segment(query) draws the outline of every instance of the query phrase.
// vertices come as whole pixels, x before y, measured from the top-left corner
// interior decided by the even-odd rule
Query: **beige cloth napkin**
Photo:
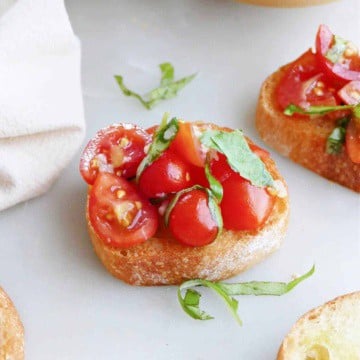
[[[80,45],[72,30],[65,8],[63,0],[0,0],[0,210],[41,194],[46,191],[70,160],[81,143],[84,132],[84,121],[80,77]]]

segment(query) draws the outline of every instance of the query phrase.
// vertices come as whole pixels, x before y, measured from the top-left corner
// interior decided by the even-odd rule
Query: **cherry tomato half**
[[[338,104],[334,95],[335,91],[328,83],[318,64],[318,61],[315,55],[309,50],[294,61],[294,62],[284,75],[277,88],[277,99],[281,108],[284,109],[290,104],[294,104],[303,108],[307,108],[312,105],[322,105],[333,106]]]
[[[260,188],[250,184],[251,183],[235,173],[222,183],[224,193],[222,201],[220,205],[225,229],[233,230],[252,230],[256,229],[265,223],[271,212],[275,203],[275,198],[268,193],[265,188]]]
[[[93,184],[98,174],[102,172],[115,173],[126,178],[130,178],[136,175],[137,167],[145,156],[144,147],[151,142],[151,136],[139,127],[129,124],[119,124],[110,126],[99,131],[94,138],[89,141],[82,155],[80,162],[80,172],[85,181],[89,184]]]
[[[346,82],[354,80],[360,80],[360,58],[358,49],[351,43],[347,42],[345,47],[341,48],[342,53],[339,54],[339,48],[336,51],[338,59],[335,63],[333,62],[327,57],[332,48],[337,45],[335,37],[329,28],[325,25],[320,25],[316,38],[316,53],[320,64],[329,79],[340,85],[345,85]]]
[[[200,167],[204,167],[205,163],[205,158],[206,154],[201,151],[201,145],[200,141],[196,135],[194,129],[193,124],[187,122],[179,121],[179,130],[177,134],[170,147],[172,150],[182,157],[186,161],[196,166]]]
[[[158,216],[156,208],[145,198],[139,194],[135,186],[124,179],[108,173],[99,173],[89,195],[89,217],[91,224],[98,235],[106,244],[116,247],[129,247],[144,242],[154,235],[158,226]]]
[[[346,135],[345,144],[348,155],[352,162],[356,163],[360,163],[360,119],[358,118],[352,117],[347,127],[346,131]]]
[[[192,246],[201,246],[206,245],[214,241],[218,232],[218,226],[216,222],[213,218],[209,209],[208,202],[208,196],[205,191],[196,189],[181,195],[171,212],[169,218],[169,227],[171,232],[176,240],[185,245]]]
[[[170,193],[177,192],[193,185],[193,181],[190,175],[190,165],[183,161],[180,156],[168,150],[166,151],[157,159],[147,167],[145,169],[140,176],[139,183],[139,187],[143,194],[150,198],[162,197]]]

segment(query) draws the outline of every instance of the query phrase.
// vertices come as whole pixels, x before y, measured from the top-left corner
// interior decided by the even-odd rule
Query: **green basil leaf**
[[[178,121],[176,118],[172,118],[168,124],[167,122],[168,114],[165,114],[160,125],[157,129],[154,135],[152,143],[151,143],[147,154],[138,167],[136,177],[137,182],[139,178],[144,169],[157,159],[164,151],[168,148],[175,137],[179,129]]]
[[[159,65],[161,76],[160,85],[156,88],[150,91],[147,95],[143,96],[131,90],[124,84],[123,77],[120,75],[116,75],[114,76],[120,88],[125,96],[130,96],[135,98],[139,100],[143,106],[149,110],[153,108],[158,102],[175,97],[181,89],[183,89],[186,85],[192,81],[196,74],[193,74],[176,81],[174,81],[174,68],[171,63],[163,63]]]
[[[342,152],[343,146],[345,142],[346,130],[346,128],[351,118],[347,117],[343,117],[345,118],[338,119],[337,122],[337,127],[335,127],[327,139],[326,146],[326,152],[329,154],[338,154]]]
[[[214,318],[199,308],[200,298],[201,295],[196,291],[197,294],[199,295],[197,299],[198,301],[196,305],[190,304],[192,305],[188,306],[185,300],[187,295],[190,287],[199,286],[203,286],[207,287],[211,289],[221,297],[225,302],[231,313],[239,324],[242,325],[242,322],[237,312],[238,308],[238,301],[232,297],[229,296],[224,290],[217,286],[217,284],[206,280],[197,279],[184,282],[178,289],[178,299],[180,304],[185,312],[193,318],[199,320],[208,320]],[[182,298],[182,290],[187,290],[185,298]]]
[[[207,280],[197,279],[184,282],[178,289],[178,299],[181,306],[186,313],[195,319],[204,320],[212,319],[213,317],[200,309],[200,293],[194,290],[197,295],[192,294],[188,295],[188,291],[193,287],[202,286],[210,288],[218,294],[226,303],[231,313],[239,324],[241,325],[241,320],[237,312],[238,308],[238,301],[231,296],[248,295],[253,295],[257,296],[262,295],[267,295],[278,296],[286,294],[303,281],[311,276],[315,271],[315,266],[313,266],[307,273],[287,283],[281,282],[263,282],[255,281],[231,284],[220,282],[212,282]],[[182,297],[182,291],[187,290],[185,297]],[[185,299],[188,297],[187,302]]]
[[[200,140],[202,144],[219,152],[225,155],[230,166],[233,170],[237,172],[243,177],[247,179],[254,185],[259,187],[272,186],[274,185],[274,181],[271,175],[267,170],[263,162],[251,151],[245,138],[240,130],[235,130],[231,132],[228,132],[216,130],[208,130],[201,136]]]
[[[174,79],[174,68],[171,63],[163,63],[159,65],[159,66],[161,73],[161,79],[160,84],[163,86],[167,85],[173,81]]]
[[[223,222],[221,212],[218,203],[213,194],[212,191],[206,188],[199,185],[194,185],[194,186],[182,190],[176,193],[172,200],[170,202],[165,212],[164,219],[165,226],[168,226],[169,222],[169,218],[172,211],[178,202],[180,197],[185,194],[194,190],[199,190],[203,191],[207,194],[208,198],[208,204],[211,215],[214,220],[218,226],[217,237],[222,232],[223,226]]]
[[[344,39],[339,36],[335,35],[334,38],[335,41],[333,46],[329,49],[325,56],[330,61],[335,64],[336,63],[340,60],[343,54],[347,47],[348,41]]]
[[[300,107],[293,104],[289,104],[286,108],[285,107],[284,114],[290,116],[297,113],[299,114],[310,115],[323,115],[334,111],[341,110],[354,109],[354,105],[350,105],[328,106],[311,106],[307,109],[306,110]]]
[[[223,188],[220,182],[211,174],[210,167],[208,162],[206,162],[205,167],[205,174],[210,186],[210,189],[217,200],[219,202],[221,202],[223,195]]]

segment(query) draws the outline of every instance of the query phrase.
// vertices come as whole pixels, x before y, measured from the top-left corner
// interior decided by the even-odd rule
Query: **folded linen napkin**
[[[68,163],[83,139],[84,127],[83,107],[80,80],[80,45],[72,30],[65,8],[63,0],[0,0],[0,210],[41,194],[45,192]]]

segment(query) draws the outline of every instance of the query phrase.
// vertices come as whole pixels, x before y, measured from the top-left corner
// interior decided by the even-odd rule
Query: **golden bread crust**
[[[255,231],[230,231],[224,229],[220,236],[211,244],[200,247],[190,247],[182,245],[172,238],[169,232],[164,228],[160,228],[154,237],[141,244],[125,249],[114,248],[104,243],[95,232],[89,220],[88,209],[86,209],[88,229],[95,251],[107,270],[114,276],[132,285],[162,285],[179,284],[185,280],[197,278],[203,278],[215,281],[223,280],[244,271],[251,266],[257,263],[278,249],[284,237],[287,228],[289,213],[289,206],[288,197],[282,198],[277,197],[274,208],[269,218],[262,228]],[[285,183],[275,166],[274,161],[268,160],[267,166],[273,177]]]
[[[293,326],[281,345],[277,356],[277,360],[320,359],[360,359],[359,329],[360,311],[360,291],[352,293],[340,296],[304,314]],[[313,357],[307,357],[311,352]]]
[[[0,288],[0,360],[24,360],[24,329],[18,314],[12,302],[5,292]]]
[[[323,117],[315,116],[311,117],[297,116],[290,117],[283,114],[277,103],[276,94],[276,89],[283,76],[287,69],[292,64],[288,64],[277,71],[268,77],[263,84],[261,89],[256,112],[256,127],[262,139],[281,154],[326,178],[349,188],[360,193],[360,164],[353,163],[348,156],[345,150],[340,154],[336,155],[327,154],[325,150],[327,138],[335,127],[335,121]]]

